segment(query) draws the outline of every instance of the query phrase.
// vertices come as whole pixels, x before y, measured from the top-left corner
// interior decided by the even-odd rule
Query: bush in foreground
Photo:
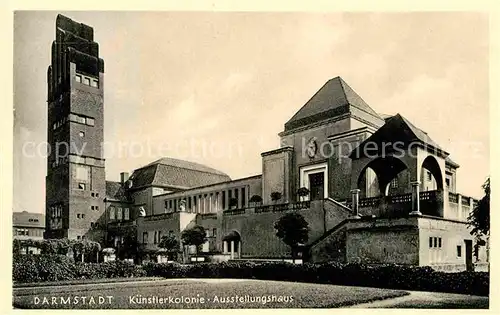
[[[76,262],[64,256],[52,255],[15,255],[14,259],[13,278],[14,282],[21,283],[83,279],[91,279],[135,277],[194,278],[230,278],[304,282],[371,287],[394,289],[445,292],[488,296],[489,292],[489,273],[483,272],[470,272],[450,273],[438,272],[429,267],[406,266],[396,265],[372,265],[331,263],[295,265],[283,262],[238,262],[204,263],[185,265],[174,263],[147,263],[140,266],[121,261],[115,261],[103,263],[86,263]]]

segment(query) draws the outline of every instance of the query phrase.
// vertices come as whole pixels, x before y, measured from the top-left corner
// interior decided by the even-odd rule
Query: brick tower
[[[50,148],[47,160],[46,195],[46,231],[45,238],[87,239],[101,241],[104,235],[105,163],[102,150],[103,136],[103,122],[104,62],[99,56],[99,46],[93,39],[93,28],[84,24],[76,22],[59,14],[56,20],[56,39],[52,42],[51,61],[47,73],[48,95],[48,141]]]

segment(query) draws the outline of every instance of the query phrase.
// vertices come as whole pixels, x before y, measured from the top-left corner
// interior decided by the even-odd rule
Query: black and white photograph
[[[318,309],[331,308],[490,309],[490,17],[487,12],[471,11],[374,12],[324,11],[287,12],[283,11],[117,11],[13,10],[13,160],[12,238],[7,240],[12,262],[12,309]]]

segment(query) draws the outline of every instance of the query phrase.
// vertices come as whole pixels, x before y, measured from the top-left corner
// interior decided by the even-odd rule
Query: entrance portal
[[[323,199],[324,197],[324,172],[317,172],[319,173],[315,173],[309,174],[310,196],[311,200],[316,200]]]

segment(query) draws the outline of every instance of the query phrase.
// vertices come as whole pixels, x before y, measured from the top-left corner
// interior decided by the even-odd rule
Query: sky
[[[284,124],[330,78],[341,76],[376,112],[388,114],[400,113],[431,136],[458,164],[457,191],[466,195],[482,197],[481,186],[490,172],[489,97],[489,47],[487,14],[477,13],[332,13],[141,12],[91,12],[17,11],[14,18],[14,211],[44,212],[46,163],[45,154],[23,154],[27,142],[42,148],[47,136],[46,70],[50,62],[50,48],[55,35],[55,17],[60,13],[94,28],[94,40],[99,43],[100,57],[105,60],[104,131],[107,180],[119,180],[119,172],[129,172],[163,156],[190,160],[221,170],[235,179],[261,173],[262,161],[259,153],[280,147],[278,133],[283,131]]]

